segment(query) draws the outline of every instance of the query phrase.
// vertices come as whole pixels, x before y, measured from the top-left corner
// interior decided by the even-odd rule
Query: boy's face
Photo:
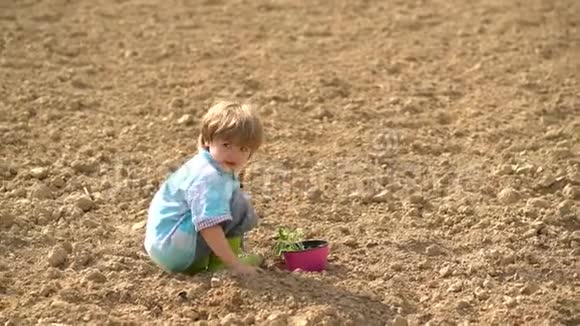
[[[231,141],[224,139],[215,139],[210,143],[208,144],[210,155],[220,164],[224,170],[231,172],[239,172],[244,168],[250,158],[251,152],[249,148],[236,145]]]

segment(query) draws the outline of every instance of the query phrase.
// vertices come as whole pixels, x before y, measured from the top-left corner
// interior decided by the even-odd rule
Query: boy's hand
[[[212,251],[220,258],[223,263],[233,269],[235,267],[242,264],[230,247],[229,243],[228,243],[222,228],[218,225],[201,230],[200,233]]]

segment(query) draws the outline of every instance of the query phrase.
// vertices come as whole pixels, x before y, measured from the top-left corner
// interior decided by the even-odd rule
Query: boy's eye
[[[228,143],[223,143],[223,145],[225,148],[229,148],[231,145]]]
[[[249,152],[249,148],[247,147],[241,147],[240,150],[245,153]]]

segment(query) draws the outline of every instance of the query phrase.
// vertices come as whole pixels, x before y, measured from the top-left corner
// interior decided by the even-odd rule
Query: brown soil
[[[575,0],[550,1],[484,0],[351,1],[225,0],[184,1],[122,0],[78,1],[2,0],[0,4],[0,321],[6,325],[94,324],[117,325],[167,324],[200,325],[455,325],[482,324],[575,325],[580,324],[580,2]],[[225,274],[188,277],[166,275],[149,261],[142,248],[145,215],[150,198],[170,168],[194,154],[198,119],[212,103],[230,97],[258,104],[268,127],[268,143],[248,171],[248,188],[264,220],[260,228],[249,235],[252,248],[268,257],[268,268],[258,279],[238,280]],[[322,274],[289,273],[275,268],[271,235],[278,226],[302,226],[310,237],[331,241],[330,269]]]

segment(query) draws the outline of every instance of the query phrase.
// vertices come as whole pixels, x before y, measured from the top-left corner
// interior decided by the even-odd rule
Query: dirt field
[[[4,325],[302,325],[579,325],[580,313],[580,1],[452,0],[333,1],[247,0],[94,0],[0,0],[0,322]],[[266,272],[260,278],[240,281],[225,274],[186,277],[163,274],[143,253],[144,223],[149,200],[169,170],[195,153],[198,119],[212,103],[229,97],[258,104],[266,122],[268,142],[249,169],[247,187],[264,221],[249,237],[250,248],[268,257]],[[321,274],[291,273],[278,269],[271,250],[273,230],[280,226],[302,226],[310,237],[331,241],[330,270]]]

